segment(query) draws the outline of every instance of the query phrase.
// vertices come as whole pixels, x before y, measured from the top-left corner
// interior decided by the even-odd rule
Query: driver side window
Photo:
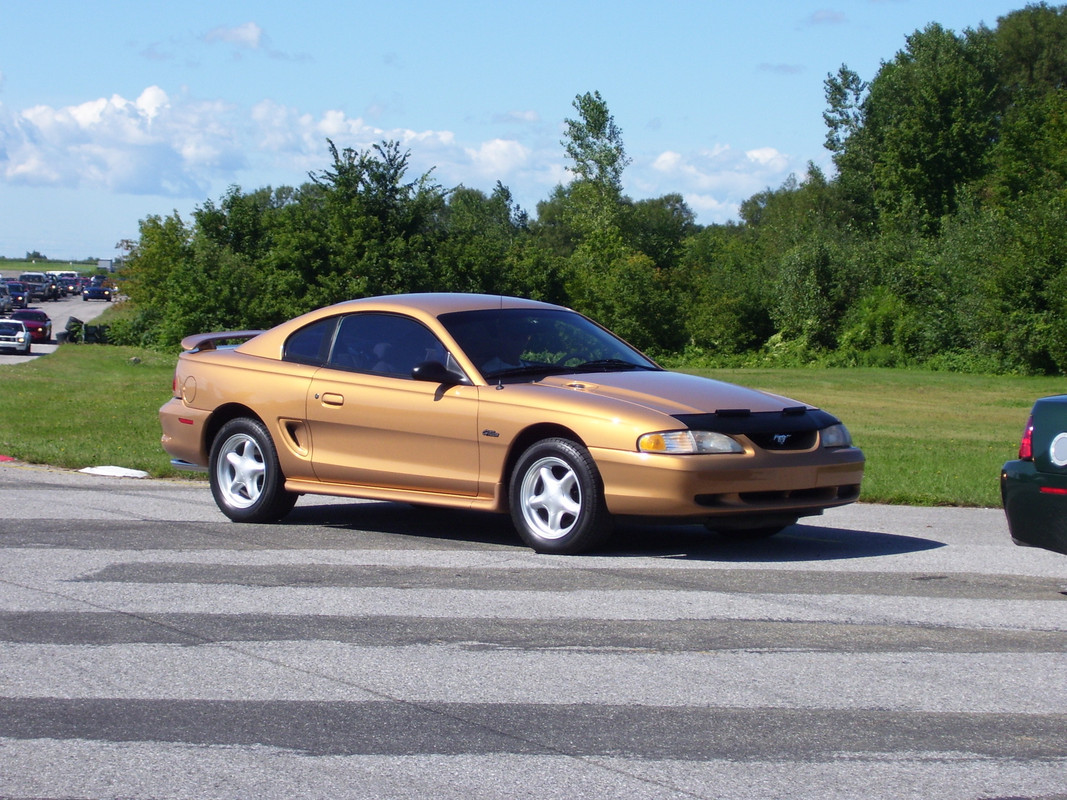
[[[354,313],[340,319],[327,366],[338,369],[385,375],[402,378],[411,378],[413,368],[418,364],[428,360],[444,361],[446,354],[444,348],[436,337],[419,322],[399,315],[378,313]]]

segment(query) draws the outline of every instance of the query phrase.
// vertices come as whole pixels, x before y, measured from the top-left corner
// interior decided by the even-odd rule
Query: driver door
[[[478,484],[477,392],[473,386],[454,386],[443,390],[440,384],[414,380],[410,375],[415,364],[434,358],[444,361],[444,346],[423,324],[402,315],[367,312],[348,315],[340,320],[327,364],[312,378],[307,399],[307,419],[313,441],[312,460],[316,477],[324,482],[381,487],[469,496],[476,495]]]

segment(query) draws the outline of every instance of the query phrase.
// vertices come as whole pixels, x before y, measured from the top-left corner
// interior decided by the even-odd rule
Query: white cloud
[[[650,196],[660,196],[667,193],[681,193],[689,205],[704,223],[719,222],[735,219],[741,202],[767,187],[781,185],[793,167],[790,158],[772,147],[756,148],[743,152],[727,145],[718,144],[689,154],[666,150],[649,162],[645,169],[638,163],[631,166],[629,185]]]
[[[764,168],[776,171],[780,171],[787,168],[789,162],[788,157],[771,147],[765,147],[746,151],[745,155],[748,159]]]
[[[152,84],[132,100],[117,95],[59,108],[40,105],[14,112],[0,104],[0,181],[8,184],[90,189],[121,195],[160,195],[201,201],[235,183],[251,190],[265,185],[300,185],[312,173],[329,168],[328,138],[339,148],[365,150],[385,141],[397,141],[408,152],[411,177],[433,171],[434,179],[447,188],[461,184],[488,191],[497,180],[503,181],[527,209],[547,198],[552,187],[570,181],[558,143],[545,137],[538,125],[500,128],[516,135],[490,136],[481,141],[459,140],[452,130],[387,128],[337,108],[314,114],[267,98],[250,107],[192,97],[183,92],[172,94]],[[666,150],[650,158],[636,158],[624,175],[625,191],[638,199],[680,192],[704,223],[735,219],[738,205],[757,191],[781,184],[793,169],[791,158],[771,146],[743,150],[721,143],[692,152]],[[532,111],[507,115],[530,124],[540,120]]]
[[[740,207],[739,203],[724,201],[710,195],[695,193],[686,193],[684,198],[688,206],[706,223],[716,222],[721,223],[737,219]]]
[[[210,31],[203,37],[206,42],[223,42],[254,50],[259,48],[263,37],[263,29],[254,22],[249,22],[233,27],[218,27]]]
[[[666,173],[673,173],[678,171],[683,165],[683,158],[681,154],[673,151],[665,151],[652,162],[652,168],[658,171]]]
[[[540,115],[536,111],[530,110],[525,111],[510,111],[506,113],[497,115],[493,118],[495,122],[527,124],[535,124],[541,121]]]
[[[515,140],[494,139],[483,143],[477,148],[464,148],[466,153],[475,169],[485,176],[498,179],[503,179],[527,164],[530,156],[530,150]]]
[[[222,103],[183,101],[176,105],[162,88],[150,85],[134,102],[117,95],[61,108],[39,105],[0,118],[0,174],[6,182],[44,186],[105,188],[119,193],[201,196],[217,174],[231,175],[244,164],[244,155],[234,128],[232,107]]]
[[[161,111],[169,107],[169,98],[166,93],[158,86],[150,86],[144,90],[135,103],[138,108],[142,110],[147,118],[151,120],[157,116]]]

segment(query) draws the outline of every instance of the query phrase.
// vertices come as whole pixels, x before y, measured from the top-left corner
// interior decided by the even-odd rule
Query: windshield
[[[531,380],[546,375],[597,371],[656,370],[658,366],[609,332],[577,313],[561,309],[492,309],[445,314],[440,317],[441,322],[481,372],[485,380]]]

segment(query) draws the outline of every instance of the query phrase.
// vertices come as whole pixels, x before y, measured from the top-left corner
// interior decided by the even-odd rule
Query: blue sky
[[[778,187],[792,173],[802,176],[810,160],[831,171],[825,140],[823,80],[844,62],[868,80],[905,45],[905,36],[933,21],[960,33],[1024,6],[1026,0],[752,0],[720,3],[713,0],[491,2],[478,0],[242,2],[0,0],[0,255],[17,258],[34,249],[52,258],[114,257],[116,241],[137,237],[139,219],[178,212],[185,220],[204,200],[218,200],[232,184],[249,191],[265,186],[296,185],[331,165],[326,140],[361,150],[384,140],[398,140],[410,153],[411,179],[432,168],[439,184],[491,190],[499,179],[529,213],[569,176],[560,140],[576,95],[599,90],[620,129],[631,163],[623,175],[624,192],[636,199],[680,192],[704,225],[735,219],[739,202],[767,187]]]

